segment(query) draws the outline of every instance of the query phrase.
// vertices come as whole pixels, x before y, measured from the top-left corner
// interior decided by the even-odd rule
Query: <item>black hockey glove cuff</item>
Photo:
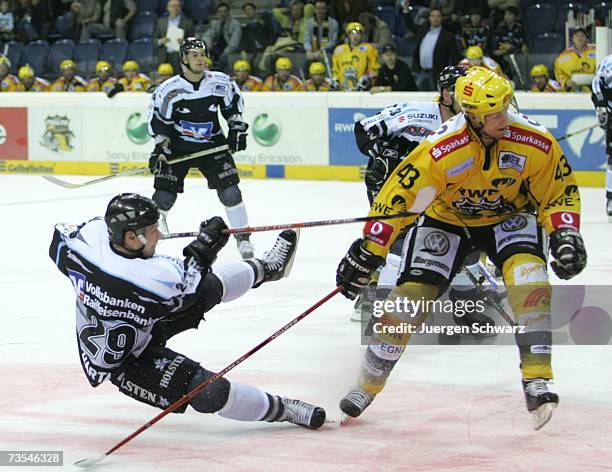
[[[377,268],[385,263],[384,258],[375,255],[363,247],[364,239],[358,239],[353,242],[344,258],[341,260],[336,273],[336,284],[343,287],[342,294],[350,300],[354,300],[365,285],[369,283],[373,273],[377,270]]]
[[[579,232],[572,229],[559,229],[554,231],[550,235],[550,246],[551,254],[554,259],[551,263],[552,269],[559,278],[566,280],[571,278],[578,274],[585,268],[587,261],[587,256],[583,240]]]
[[[110,98],[114,97],[117,93],[122,92],[124,91],[124,87],[122,84],[118,83],[116,83],[107,93],[108,98]]]
[[[233,153],[247,149],[246,148],[247,131],[249,126],[248,123],[240,121],[230,121],[228,124],[229,129],[228,138],[228,143],[231,154]]]
[[[171,157],[171,153],[167,146],[168,146],[167,140],[157,144],[154,149],[150,156],[148,165],[150,170],[152,174],[157,175],[164,175],[172,173],[171,168],[167,160]]]
[[[213,217],[212,219],[202,222],[200,226],[199,233],[196,239],[183,249],[183,254],[186,258],[186,263],[191,258],[195,259],[202,268],[206,269],[210,268],[216,259],[218,253],[225,245],[229,239],[229,234],[223,233],[223,230],[229,229],[221,217]]]
[[[399,158],[393,158],[379,157],[377,156],[370,160],[365,176],[365,182],[368,189],[379,191],[382,187],[389,176],[397,166],[401,162]]]

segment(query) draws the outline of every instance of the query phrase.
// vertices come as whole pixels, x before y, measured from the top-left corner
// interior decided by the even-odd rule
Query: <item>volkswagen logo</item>
[[[443,256],[447,254],[449,250],[450,246],[450,242],[447,236],[443,233],[439,231],[433,231],[427,235],[424,241],[424,244],[427,252],[435,256]]]
[[[502,230],[509,232],[517,231],[522,229],[527,226],[527,220],[524,216],[520,215],[515,215],[505,220],[501,225]]]

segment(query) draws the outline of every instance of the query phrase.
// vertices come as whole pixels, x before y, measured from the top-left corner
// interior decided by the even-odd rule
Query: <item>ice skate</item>
[[[351,321],[364,322],[368,322],[372,315],[373,308],[373,304],[376,299],[376,284],[367,284],[359,294],[354,306],[354,310],[351,315]]]
[[[547,380],[539,378],[522,381],[525,395],[527,409],[532,414],[533,426],[536,431],[540,429],[550,421],[553,412],[559,402],[559,398],[557,394],[553,393],[548,390]]]
[[[285,398],[281,398],[280,402],[283,408],[283,412],[278,419],[274,420],[276,422],[288,422],[311,429],[318,429],[325,423],[326,413],[323,408],[315,406],[300,400]]]
[[[264,268],[264,282],[275,281],[288,276],[291,270],[295,255],[299,238],[299,231],[291,230],[285,230],[279,234],[275,243],[271,250],[265,253],[260,260]]]
[[[367,393],[359,387],[356,387],[348,392],[342,400],[340,401],[339,406],[342,412],[348,416],[354,418],[360,416],[367,407],[371,404],[375,397],[375,395]]]

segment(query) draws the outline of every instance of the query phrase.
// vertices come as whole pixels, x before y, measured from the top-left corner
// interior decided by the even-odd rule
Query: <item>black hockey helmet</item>
[[[182,60],[190,50],[196,50],[203,49],[206,56],[210,56],[208,48],[205,41],[194,36],[190,36],[183,41],[180,46],[180,51],[179,49],[181,60]]]
[[[437,88],[439,93],[441,93],[443,89],[448,89],[451,94],[454,93],[455,84],[458,78],[466,75],[467,69],[463,67],[457,66],[446,66],[439,74],[437,81]]]
[[[122,193],[112,198],[108,205],[104,218],[107,226],[110,240],[114,243],[121,245],[126,231],[130,230],[138,234],[143,234],[146,227],[157,223],[159,219],[160,215],[157,204],[153,200],[135,193]]]

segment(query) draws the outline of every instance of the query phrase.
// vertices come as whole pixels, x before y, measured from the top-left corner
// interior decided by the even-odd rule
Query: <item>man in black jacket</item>
[[[416,35],[416,46],[413,58],[413,68],[416,73],[416,81],[419,89],[422,90],[434,91],[436,78],[444,67],[457,64],[461,58],[454,35],[442,25],[442,10],[435,8],[431,8],[429,16],[429,24],[422,27],[418,31]],[[406,21],[406,16],[410,14],[404,14],[404,20],[408,29],[414,28],[414,23]]]
[[[419,90],[414,80],[410,67],[404,62],[397,58],[397,52],[395,46],[391,44],[388,44],[383,47],[382,52],[383,64],[378,73],[377,86],[372,89],[372,91],[417,91]]]

